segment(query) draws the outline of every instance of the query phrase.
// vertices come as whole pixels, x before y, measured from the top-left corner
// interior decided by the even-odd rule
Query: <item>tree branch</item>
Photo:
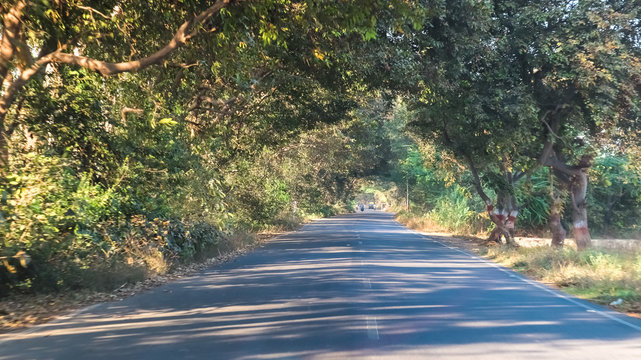
[[[484,191],[482,187],[481,181],[477,170],[471,157],[467,154],[465,154],[464,157],[467,163],[473,176],[474,182],[475,187],[479,195],[484,201],[488,206],[492,204],[491,200]]]
[[[123,124],[127,123],[126,122],[126,118],[127,114],[132,113],[133,113],[139,116],[143,113],[143,109],[134,108],[124,107],[121,111],[121,119]]]
[[[558,132],[560,125],[560,119],[556,115],[553,119],[551,125],[546,119],[548,115],[553,114],[557,115],[562,109],[566,108],[568,104],[557,104],[554,110],[547,110],[539,120],[546,125],[546,129],[554,138],[561,139],[556,133]],[[554,151],[553,152],[555,143],[553,139],[547,138],[544,144],[543,150],[540,156],[537,161],[537,165],[530,171],[532,172],[545,164],[548,158],[553,155]]]
[[[2,38],[0,41],[0,78],[5,79],[11,68],[11,62],[15,53],[15,41],[19,36],[23,9],[26,7],[26,1],[20,0],[12,7],[9,10],[4,16],[2,34]]]
[[[50,57],[48,55],[37,60],[31,67],[24,69],[20,75],[12,81],[0,99],[0,119],[4,120],[5,115],[6,115],[18,92],[30,79],[39,72],[41,68],[50,62]]]
[[[547,127],[547,128],[550,134],[554,137],[560,140],[562,140],[562,138],[555,133],[555,132],[550,125],[545,119],[545,117],[544,117],[539,120]]]
[[[581,173],[581,169],[579,168],[571,167],[560,161],[555,157],[549,157],[544,164],[545,166],[549,166],[567,175],[571,176],[575,176],[580,174]]]
[[[571,190],[570,190],[571,204],[573,209],[575,212],[579,212],[580,210],[576,203],[576,199],[573,191]]]
[[[91,13],[95,13],[106,19],[111,19],[110,17],[95,9],[91,7],[87,6],[77,5],[77,7],[83,10],[89,11]]]
[[[149,66],[159,63],[169,56],[175,50],[182,46],[190,39],[197,34],[200,28],[204,23],[208,19],[223,8],[228,6],[232,0],[217,0],[213,5],[194,18],[182,24],[167,45],[157,51],[149,56],[141,59],[127,62],[113,63],[98,60],[79,55],[75,55],[58,51],[51,54],[51,62],[61,63],[79,66],[101,73],[104,77],[125,72],[137,72]]]

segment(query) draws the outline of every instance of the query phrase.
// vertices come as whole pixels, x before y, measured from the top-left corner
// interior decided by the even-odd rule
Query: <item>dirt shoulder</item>
[[[266,244],[272,238],[285,234],[285,232],[255,234],[256,240],[250,244],[208,260],[201,262],[176,266],[168,273],[143,280],[132,284],[126,283],[115,290],[110,292],[100,292],[87,290],[73,291],[67,291],[49,294],[32,294],[16,295],[0,299],[0,334],[22,330],[38,324],[44,323],[84,307],[103,302],[115,302],[181,278],[195,274],[207,268],[228,262]]]

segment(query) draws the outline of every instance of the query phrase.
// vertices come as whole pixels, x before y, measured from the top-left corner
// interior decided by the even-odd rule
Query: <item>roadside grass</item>
[[[396,220],[408,227],[420,231],[429,231],[450,232],[454,234],[464,234],[469,233],[469,229],[466,226],[463,230],[461,227],[453,226],[449,223],[446,224],[440,223],[430,214],[418,215],[401,210],[396,215]]]
[[[641,249],[611,249],[595,248],[579,251],[569,246],[559,249],[548,246],[521,247],[517,248],[488,244],[479,237],[457,236],[445,232],[442,238],[456,240],[455,246],[463,246],[467,249],[506,267],[511,268],[533,279],[558,288],[572,295],[603,305],[608,305],[612,302],[621,299],[621,303],[611,308],[637,316],[641,315]],[[398,221],[415,230],[427,232],[442,231],[442,227],[432,227],[420,218],[405,215],[397,217]]]
[[[605,305],[621,299],[622,303],[616,308],[621,311],[637,312],[641,310],[641,251],[601,249],[594,248],[580,252],[571,248],[557,249],[547,246],[512,248],[505,246],[485,246],[480,249],[480,254],[500,264],[520,272],[531,278],[562,289],[570,294]]]

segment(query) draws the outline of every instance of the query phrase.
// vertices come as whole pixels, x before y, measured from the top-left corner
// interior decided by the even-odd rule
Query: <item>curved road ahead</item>
[[[395,222],[391,214],[372,211],[321,220],[273,241],[268,245],[231,263],[118,302],[100,304],[31,331],[0,337],[0,359],[582,359],[641,359],[641,322],[553,291],[485,261],[409,230]]]

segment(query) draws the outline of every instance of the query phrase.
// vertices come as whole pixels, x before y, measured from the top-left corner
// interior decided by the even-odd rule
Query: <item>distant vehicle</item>
[[[360,210],[363,211],[364,211],[364,206],[362,203],[360,206]]]
[[[375,209],[375,204],[372,202],[370,202],[369,205],[369,209]]]

